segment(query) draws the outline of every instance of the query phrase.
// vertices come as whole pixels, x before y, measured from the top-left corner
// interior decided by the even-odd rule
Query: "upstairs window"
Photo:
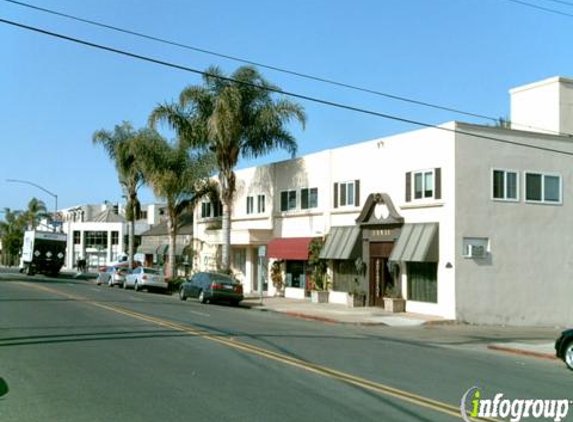
[[[360,205],[360,180],[356,180],[352,181],[347,181],[334,184],[334,208],[343,207],[354,207]]]
[[[441,199],[441,169],[439,168],[428,170],[424,170],[406,173],[406,185],[405,189],[406,193],[406,202],[417,201],[421,201],[431,199]]]
[[[287,191],[282,191],[281,194],[280,201],[281,199],[280,209],[282,212],[296,209],[297,205],[297,199],[296,190],[289,190]]]
[[[318,188],[305,188],[301,190],[301,209],[307,209],[316,208],[318,205]]]
[[[554,204],[560,204],[562,201],[561,194],[562,190],[561,181],[561,176],[553,174],[533,173],[525,172],[525,198],[527,202]]]
[[[264,213],[265,211],[265,206],[266,198],[264,194],[257,196],[257,212],[260,213]]]
[[[514,171],[495,169],[494,168],[492,178],[492,197],[497,200],[518,201],[518,173]]]
[[[250,196],[249,196],[245,199],[247,200],[246,209],[247,214],[253,214],[254,212],[254,197]]]
[[[214,218],[221,217],[223,208],[221,202],[219,200],[212,202],[201,202],[201,218]]]

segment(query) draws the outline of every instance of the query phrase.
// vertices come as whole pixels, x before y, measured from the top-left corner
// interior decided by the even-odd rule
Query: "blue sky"
[[[571,46],[573,19],[523,6],[506,0],[395,0],[323,1],[301,0],[286,1],[96,0],[27,0],[31,4],[206,49],[411,98],[502,118],[509,115],[508,89],[551,76],[573,76]],[[115,169],[102,149],[92,146],[91,135],[98,129],[109,129],[126,119],[138,127],[145,125],[150,112],[156,104],[174,99],[185,86],[202,82],[197,75],[146,63],[0,24],[0,143],[3,152],[0,167],[0,208],[22,209],[34,195],[53,207],[53,198],[32,186],[4,182],[8,179],[26,179],[58,194],[60,207],[122,200]],[[112,32],[0,1],[0,18],[11,20],[202,70],[214,63],[231,73],[239,63]],[[306,131],[293,127],[299,143],[299,155],[415,129],[410,125],[301,101],[309,117]],[[487,122],[305,80],[268,70],[262,70],[266,77],[286,90],[430,123],[458,120],[483,123]],[[526,0],[532,3],[573,14],[573,7],[547,0]],[[285,153],[277,153],[260,160],[240,163],[242,167],[289,158]],[[153,202],[153,194],[147,189],[141,189],[142,202]]]

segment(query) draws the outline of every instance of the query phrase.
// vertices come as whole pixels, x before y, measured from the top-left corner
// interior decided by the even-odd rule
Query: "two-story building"
[[[573,205],[571,200],[573,179],[573,79],[553,78],[511,90],[511,129],[454,122],[325,151],[282,162],[237,171],[237,193],[232,215],[231,252],[233,267],[247,292],[255,291],[261,278],[269,295],[275,292],[268,275],[274,262],[280,260],[288,294],[303,298],[309,285],[308,244],[317,237],[325,241],[320,256],[328,261],[331,288],[330,301],[342,303],[349,294],[364,294],[366,306],[382,306],[382,299],[390,290],[399,291],[406,300],[407,311],[478,323],[565,325],[573,319],[572,249]],[[194,225],[196,269],[215,269],[220,258],[221,232],[218,222],[220,206],[206,203],[197,211]]]

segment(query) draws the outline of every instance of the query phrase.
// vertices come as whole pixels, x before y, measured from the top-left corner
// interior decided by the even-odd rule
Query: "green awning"
[[[343,260],[354,259],[361,255],[360,228],[357,226],[349,226],[347,227],[332,227],[320,254],[321,259]]]
[[[168,255],[169,249],[169,245],[170,244],[166,243],[161,245],[156,249],[156,253],[161,256],[164,255]],[[181,256],[185,247],[185,246],[178,243],[176,245],[175,251],[175,255],[177,256]]]
[[[438,262],[439,252],[439,223],[417,223],[415,224],[406,224],[402,227],[400,235],[394,246],[389,260],[397,262]]]

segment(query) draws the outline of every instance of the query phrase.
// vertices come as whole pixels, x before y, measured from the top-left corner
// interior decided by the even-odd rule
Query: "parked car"
[[[190,280],[183,282],[179,291],[179,298],[185,301],[188,297],[197,298],[202,303],[224,301],[229,302],[234,305],[238,305],[243,298],[243,289],[241,284],[236,280],[230,276],[224,274],[208,272],[200,272],[193,275]]]
[[[560,337],[557,339],[555,344],[556,354],[557,357],[563,360],[569,369],[573,370],[573,329],[569,329],[562,332]]]
[[[97,285],[106,284],[111,287],[118,285],[123,286],[125,282],[126,276],[129,270],[123,267],[111,266],[105,269],[105,271],[100,271],[97,278],[96,283]]]
[[[168,284],[165,279],[165,277],[160,270],[149,267],[137,267],[130,272],[127,276],[124,288],[129,288],[133,287],[136,291],[146,288],[147,289],[152,288],[164,290],[167,290]]]

